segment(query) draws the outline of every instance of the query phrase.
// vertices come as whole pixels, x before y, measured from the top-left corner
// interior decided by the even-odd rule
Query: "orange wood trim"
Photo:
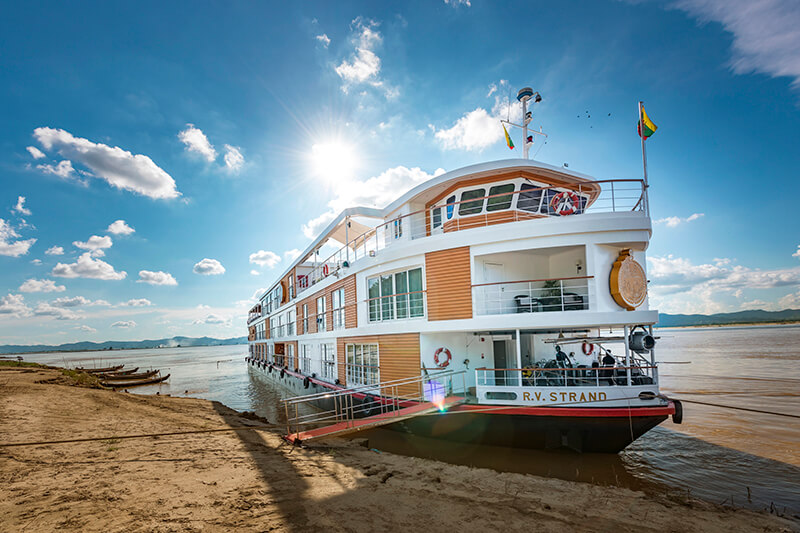
[[[427,253],[425,257],[425,263],[428,320],[468,319],[472,317],[471,263],[469,246]]]

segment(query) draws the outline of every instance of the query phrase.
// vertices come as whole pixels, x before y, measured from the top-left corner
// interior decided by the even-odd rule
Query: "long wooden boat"
[[[112,372],[116,372],[120,370],[124,367],[124,364],[118,366],[99,368],[92,368],[76,367],[75,370],[77,371],[84,372],[92,374],[105,373]]]
[[[101,374],[97,375],[101,380],[108,381],[125,381],[135,379],[143,379],[151,377],[159,373],[159,370],[144,371],[146,372],[125,374],[117,373]]]
[[[137,367],[130,369],[126,370],[122,370],[114,372],[104,373],[104,374],[116,376],[123,376],[132,375],[136,373],[139,369],[139,367]]]
[[[155,377],[147,379],[124,381],[101,381],[101,385],[111,388],[117,389],[124,388],[128,388],[159,383],[168,380],[171,374],[166,374],[168,375]]]

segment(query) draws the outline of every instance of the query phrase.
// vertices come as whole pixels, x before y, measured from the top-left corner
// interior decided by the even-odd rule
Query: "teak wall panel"
[[[427,253],[425,259],[427,301],[428,321],[472,318],[471,262],[469,246]]]
[[[339,360],[339,379],[342,384],[346,384],[346,365],[347,359],[346,344],[378,344],[380,373],[379,378],[381,382],[415,378],[421,374],[419,333],[405,333],[402,334],[379,335],[337,338],[337,352]],[[399,387],[398,393],[402,396],[415,397],[421,393],[418,383]],[[388,395],[388,390],[383,392]]]

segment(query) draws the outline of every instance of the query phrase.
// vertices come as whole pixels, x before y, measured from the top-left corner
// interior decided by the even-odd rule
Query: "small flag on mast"
[[[641,137],[643,133],[645,139],[649,138],[657,129],[657,127],[649,118],[646,113],[643,104],[641,107],[641,121],[637,122],[637,132]],[[643,122],[644,128],[641,127]]]
[[[505,125],[503,125],[503,126],[505,137],[506,142],[509,148],[509,149],[513,150],[514,148],[514,144],[507,131]]]

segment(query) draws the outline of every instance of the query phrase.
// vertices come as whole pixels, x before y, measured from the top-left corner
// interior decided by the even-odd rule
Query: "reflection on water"
[[[382,429],[359,434],[368,438],[371,447],[402,454],[432,458],[448,462],[599,484],[657,491],[677,490],[718,503],[732,499],[735,506],[763,509],[772,503],[792,514],[800,514],[800,426],[795,419],[685,403],[683,425],[674,425],[670,420],[643,436],[619,455],[582,454],[461,445]],[[672,397],[793,414],[800,413],[800,326],[685,329],[660,330],[657,350],[663,390]],[[38,354],[24,356],[28,360],[57,365],[101,367],[124,363],[144,369],[157,368],[171,375],[169,382],[130,390],[137,393],[196,397],[219,401],[236,410],[251,410],[275,423],[286,422],[279,400],[290,394],[270,384],[259,370],[248,369],[244,361],[247,346],[223,346],[101,352]]]

